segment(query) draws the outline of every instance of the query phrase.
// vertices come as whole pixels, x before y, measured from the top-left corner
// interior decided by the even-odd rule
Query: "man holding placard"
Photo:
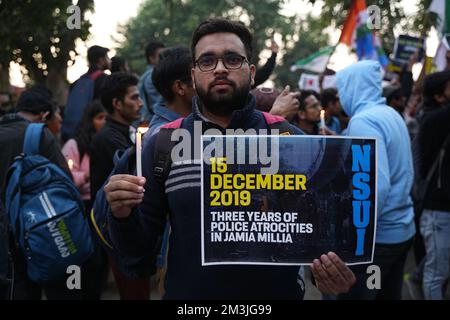
[[[198,214],[201,210],[199,161],[192,157],[190,161],[173,161],[170,173],[164,187],[155,181],[153,174],[153,156],[157,134],[143,150],[143,177],[135,177],[127,176],[127,181],[111,181],[105,188],[112,213],[109,217],[111,227],[110,232],[114,244],[127,259],[143,259],[157,249],[158,237],[162,234],[167,210],[171,212],[170,219],[173,232],[171,234],[165,298],[172,299],[270,298],[275,299],[297,299],[303,297],[303,289],[297,285],[298,266],[283,267],[275,266],[222,266],[202,267],[200,260],[200,222]],[[255,74],[255,66],[249,62],[251,55],[251,33],[241,24],[226,20],[219,19],[202,22],[193,34],[192,51],[194,65],[192,76],[198,97],[194,98],[193,113],[182,122],[182,132],[194,133],[194,124],[200,123],[203,129],[216,129],[224,133],[225,128],[232,129],[267,129],[267,123],[262,114],[254,110],[254,99],[249,93]],[[319,289],[328,293],[338,293],[347,291],[354,282],[353,274],[334,252],[315,260],[312,269]]]

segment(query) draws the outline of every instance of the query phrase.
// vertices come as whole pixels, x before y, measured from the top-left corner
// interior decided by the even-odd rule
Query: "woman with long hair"
[[[105,124],[107,113],[100,101],[95,100],[86,108],[76,134],[74,138],[67,141],[62,150],[63,155],[66,157],[76,185],[80,192],[86,208],[89,211],[91,207],[90,184],[90,174],[89,161],[90,145],[93,137]]]

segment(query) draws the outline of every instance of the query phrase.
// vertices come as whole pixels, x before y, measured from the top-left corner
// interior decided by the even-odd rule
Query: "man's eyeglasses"
[[[240,69],[243,63],[245,62],[249,63],[245,57],[238,54],[230,53],[220,57],[206,55],[201,57],[195,61],[195,65],[197,65],[202,72],[208,72],[214,70],[217,66],[219,60],[221,60],[225,67],[229,70],[233,70]]]

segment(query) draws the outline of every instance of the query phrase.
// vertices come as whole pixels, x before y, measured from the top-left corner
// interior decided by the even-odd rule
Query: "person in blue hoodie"
[[[381,272],[381,290],[368,290],[366,283],[369,276],[366,272],[366,266],[351,268],[357,277],[357,282],[348,293],[340,295],[338,299],[401,299],[404,266],[415,232],[413,204],[410,194],[413,182],[413,165],[410,141],[406,125],[398,112],[386,105],[386,100],[382,97],[381,74],[381,65],[375,61],[361,61],[337,73],[337,87],[343,109],[351,118],[346,135],[360,137],[373,137],[377,139],[377,204],[376,243],[373,263],[379,267]]]

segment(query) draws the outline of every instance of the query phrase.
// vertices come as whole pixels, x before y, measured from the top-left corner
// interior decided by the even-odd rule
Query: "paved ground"
[[[309,268],[306,268],[306,280],[305,278],[306,286],[306,291],[305,300],[321,300],[321,293],[317,289],[311,282]],[[111,276],[108,282],[108,287],[103,296],[102,299],[111,300],[118,300],[119,296],[113,280]],[[405,269],[405,273],[411,273],[415,267],[415,263],[413,255],[411,251],[407,259]],[[156,285],[154,281],[152,281],[152,287],[151,300],[160,300],[159,294],[156,290]],[[406,285],[403,285],[403,300],[413,300]],[[450,299],[450,286],[448,286],[447,294],[445,299]]]

